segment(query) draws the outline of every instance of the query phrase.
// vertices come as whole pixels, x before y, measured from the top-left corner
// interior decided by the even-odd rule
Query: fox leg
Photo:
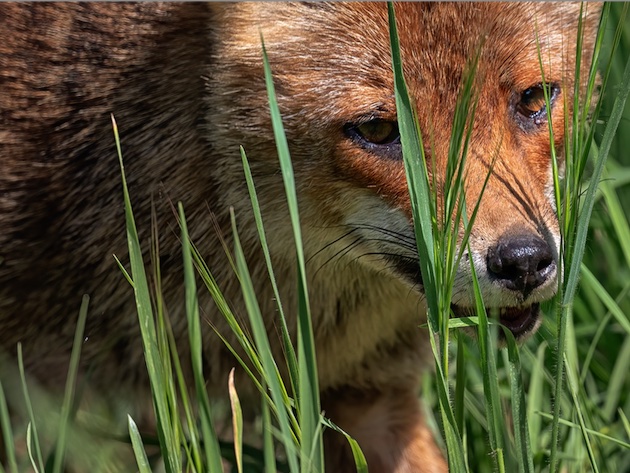
[[[357,441],[365,455],[370,473],[447,473],[446,462],[423,418],[415,389],[409,388],[366,393],[350,389],[336,390],[327,394],[322,398],[325,415]],[[326,470],[337,473],[355,473],[354,461],[346,439],[340,434],[330,430],[326,433],[325,440]]]

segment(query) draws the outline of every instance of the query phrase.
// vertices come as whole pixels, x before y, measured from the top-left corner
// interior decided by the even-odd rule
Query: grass
[[[519,347],[506,331],[506,349],[497,349],[497,326],[487,315],[477,287],[477,317],[453,320],[449,311],[455,268],[461,255],[452,227],[439,225],[444,220],[470,227],[476,215],[474,202],[463,206],[463,167],[476,100],[472,79],[463,85],[450,148],[444,211],[438,215],[422,144],[411,101],[407,96],[391,8],[391,37],[398,113],[414,220],[433,223],[415,227],[428,304],[430,338],[436,374],[425,374],[423,404],[438,415],[434,421],[441,429],[451,472],[517,471],[607,472],[630,471],[630,320],[630,187],[630,104],[623,104],[630,87],[630,27],[623,4],[611,6],[601,33],[598,64],[604,87],[600,106],[590,113],[592,126],[580,108],[571,118],[574,133],[567,136],[567,178],[559,180],[556,166],[555,193],[563,237],[562,260],[564,275],[556,301],[545,306],[545,324],[532,340]],[[159,462],[148,453],[151,440],[142,438],[133,419],[128,417],[129,448],[140,472],[151,471],[159,464],[164,471],[222,471],[221,456],[230,459],[233,472],[284,471],[323,472],[322,432],[326,428],[339,429],[321,415],[297,202],[289,152],[273,90],[271,69],[265,60],[270,107],[293,228],[300,300],[297,347],[291,343],[280,298],[276,296],[286,359],[274,360],[235,225],[233,264],[241,282],[252,334],[250,339],[224,300],[210,271],[188,237],[184,205],[178,205],[181,234],[191,359],[181,361],[159,299],[152,301],[126,185],[124,184],[131,270],[127,276],[135,292],[155,415]],[[252,375],[261,395],[263,433],[259,449],[243,444],[243,424],[238,393],[231,384],[229,391],[233,436],[230,442],[220,441],[215,434],[213,405],[206,393],[202,367],[201,330],[196,283],[200,280],[215,298],[218,307],[238,336],[245,359],[238,358],[236,347],[231,347],[240,365]],[[77,367],[74,355],[65,400],[58,422],[56,441],[52,447],[39,439],[45,437],[33,412],[27,432],[15,432],[8,418],[3,387],[0,383],[0,425],[7,455],[0,471],[59,471],[75,446],[69,429],[77,415],[73,407],[73,377]],[[246,158],[246,150],[242,150],[243,164],[269,275],[278,295],[253,181]],[[356,443],[348,437],[359,472],[367,471],[364,458]],[[194,390],[187,389],[180,363],[193,365]],[[14,441],[25,435],[28,455],[26,461],[17,457]],[[478,333],[477,343],[461,333],[461,327],[473,327]],[[24,396],[28,412],[38,408],[31,395],[25,387]],[[288,379],[281,378],[278,364],[287,364]],[[78,330],[74,348],[78,356],[82,332]],[[85,319],[87,300],[81,310],[80,321]],[[159,260],[159,248],[153,248],[154,259]],[[581,79],[593,85],[592,76]],[[114,123],[117,146],[120,140]],[[159,272],[154,275],[159,288]]]

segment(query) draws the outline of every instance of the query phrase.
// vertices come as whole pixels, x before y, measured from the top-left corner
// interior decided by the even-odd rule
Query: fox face
[[[125,164],[142,239],[148,239],[154,207],[158,222],[172,221],[171,201],[184,201],[192,238],[237,313],[245,313],[239,284],[221,243],[232,235],[228,209],[232,207],[275,355],[281,360],[284,349],[275,329],[277,309],[259,242],[240,158],[239,145],[247,152],[257,190],[273,263],[292,334],[297,334],[294,245],[269,114],[262,66],[261,35],[267,49],[292,160],[298,194],[322,404],[327,415],[360,443],[372,472],[446,472],[443,456],[433,441],[417,402],[420,367],[427,366],[428,332],[417,328],[427,317],[396,112],[386,3],[141,3],[87,4],[1,4],[0,107],[3,111],[0,124],[0,348],[10,354],[21,340],[29,372],[49,386],[63,388],[72,341],[77,294],[90,293],[96,317],[88,317],[81,369],[92,372],[96,392],[138,399],[148,388],[133,297],[110,254],[126,255],[124,221],[110,120],[113,112],[121,131]],[[463,183],[467,213],[479,206],[467,246],[462,245],[463,229],[457,228],[463,255],[457,271],[452,308],[455,315],[472,314],[471,263],[479,279],[485,303],[516,336],[523,339],[540,325],[539,303],[553,296],[558,282],[560,239],[553,196],[552,157],[554,150],[562,170],[564,139],[574,99],[579,16],[583,14],[581,77],[587,76],[599,11],[598,5],[565,3],[404,3],[395,5],[405,78],[423,137],[424,150],[442,227],[453,223],[444,215],[447,165],[456,106],[474,58],[474,114],[470,122]],[[181,283],[181,246],[176,231],[169,227],[160,237],[163,290],[178,347],[188,347]],[[234,356],[208,327],[203,333],[207,388],[220,397]],[[344,438],[326,433],[327,471],[354,471],[351,454]],[[233,347],[238,344],[208,295],[200,294],[202,312]],[[247,391],[246,374],[235,374],[241,394]]]
[[[469,214],[478,202],[478,214],[460,264],[453,299],[454,314],[465,315],[473,304],[469,259],[474,265],[487,307],[498,310],[501,322],[521,339],[539,327],[539,303],[554,295],[558,277],[559,232],[553,196],[552,146],[562,167],[566,116],[572,111],[579,4],[539,5],[489,3],[485,4],[399,4],[396,8],[405,76],[422,131],[427,162],[438,196],[438,208],[444,192],[446,166],[456,102],[473,57],[480,55],[475,74],[476,105],[465,168],[465,195]],[[371,271],[388,275],[421,292],[422,282],[419,270],[394,100],[386,5],[323,5],[309,6],[285,6],[267,11],[252,5],[242,7],[243,18],[256,18],[267,47],[288,134],[302,199],[303,223],[310,228],[326,228],[328,235],[313,229],[319,244],[310,249],[317,253],[327,244],[337,259],[352,260]],[[215,76],[217,82],[229,82],[253,61],[258,61],[259,37],[253,33],[250,37],[236,35],[232,41],[221,42],[216,53],[237,61]],[[591,51],[598,9],[588,5],[585,18],[585,52]],[[247,124],[247,108],[235,110]],[[256,97],[245,95],[243,103],[256,103]],[[552,123],[553,139],[551,143],[548,121]],[[250,159],[257,159],[253,148]],[[238,46],[239,56],[231,49]]]

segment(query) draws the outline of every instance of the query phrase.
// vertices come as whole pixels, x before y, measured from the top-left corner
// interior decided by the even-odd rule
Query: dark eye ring
[[[552,105],[556,98],[559,92],[559,87],[553,83],[541,83],[528,88],[521,92],[519,99],[516,105],[516,110],[521,117],[527,119],[533,119],[537,125],[541,124],[547,115],[547,102],[545,96],[545,88],[548,96],[549,104]]]
[[[351,137],[365,146],[385,146],[399,142],[400,136],[397,122],[388,120],[378,119],[373,119],[357,125],[350,125],[346,127],[346,133]]]

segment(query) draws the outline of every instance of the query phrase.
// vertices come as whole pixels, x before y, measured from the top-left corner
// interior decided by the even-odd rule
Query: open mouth
[[[536,328],[540,312],[540,306],[537,302],[530,305],[514,307],[488,308],[489,315],[493,316],[498,313],[499,322],[510,330],[516,339],[520,338],[531,332]],[[456,305],[452,305],[452,309],[456,317],[476,316],[474,309],[466,307],[461,307]],[[504,334],[500,331],[499,337],[504,338]]]

